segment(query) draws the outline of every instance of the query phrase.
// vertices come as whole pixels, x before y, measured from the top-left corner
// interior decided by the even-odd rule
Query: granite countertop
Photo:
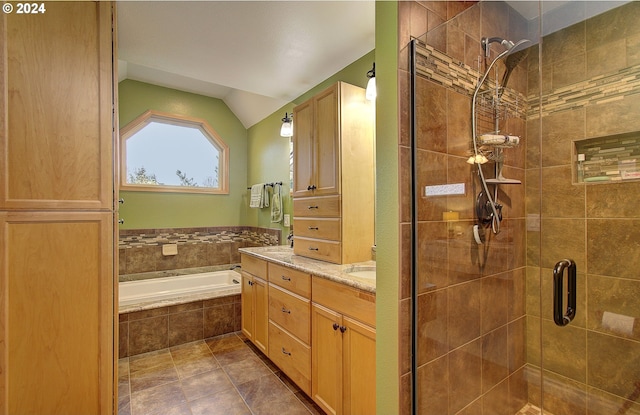
[[[376,261],[369,261],[350,264],[336,264],[295,255],[292,248],[284,245],[272,246],[248,248],[240,248],[239,251],[252,256],[308,273],[372,293],[376,293],[376,283],[375,279],[362,278],[349,274],[345,271],[355,266],[376,267]]]

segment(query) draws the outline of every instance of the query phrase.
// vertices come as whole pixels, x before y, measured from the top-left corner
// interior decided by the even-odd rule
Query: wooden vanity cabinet
[[[375,414],[375,336],[375,295],[321,278],[313,277],[312,282],[312,372],[312,399],[328,414]]]
[[[250,341],[264,353],[268,353],[269,332],[268,315],[269,310],[268,303],[269,302],[267,281],[268,277],[267,270],[267,262],[248,255],[242,254],[241,256],[242,272],[241,270],[242,280],[241,294],[242,302],[242,332]]]
[[[371,258],[371,248],[374,242],[374,159],[373,104],[365,99],[364,89],[343,82],[339,82],[294,108],[294,181],[293,189],[294,205],[294,254],[335,263],[349,263],[365,261]]]
[[[311,335],[310,310],[311,278],[309,274],[272,263],[268,263],[269,281],[269,358],[307,394],[311,394]]]

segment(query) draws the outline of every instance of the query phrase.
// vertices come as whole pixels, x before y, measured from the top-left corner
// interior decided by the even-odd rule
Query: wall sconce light
[[[293,114],[289,115],[288,113],[285,113],[285,117],[282,120],[283,123],[281,127],[280,136],[288,138],[293,136]]]
[[[373,68],[369,71],[368,71],[366,75],[369,80],[367,84],[365,95],[366,99],[370,101],[372,101],[376,99],[377,91],[376,87],[375,70],[375,61],[373,64]]]

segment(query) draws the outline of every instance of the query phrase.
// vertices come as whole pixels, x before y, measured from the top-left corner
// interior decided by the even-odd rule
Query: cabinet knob
[[[120,224],[124,224],[125,220],[121,218],[121,219],[118,220],[119,225]]]
[[[286,351],[286,350],[283,346],[282,348],[282,353],[288,356],[291,356],[291,352]]]
[[[282,280],[287,281],[291,281],[291,278],[289,277],[287,277],[283,275],[281,277]]]
[[[248,285],[252,286],[253,285],[254,285],[253,281],[247,281]]]
[[[119,204],[124,204],[125,201],[124,198],[120,198],[118,201]]]
[[[287,309],[283,306],[281,309],[282,312],[284,313],[291,314],[291,311]]]
[[[319,230],[319,228],[317,227],[313,227],[309,226],[308,229],[309,230]]]
[[[307,188],[307,190],[315,190],[317,187],[314,185],[309,185]]]
[[[309,211],[310,210],[314,209],[318,209],[320,207],[318,206],[308,206]]]
[[[340,330],[342,334],[343,333],[348,329],[344,326],[340,326]]]
[[[338,329],[340,327],[339,324],[335,323],[334,322],[333,327],[334,331]]]
[[[308,250],[313,251],[319,251],[319,248],[311,247],[309,247]]]

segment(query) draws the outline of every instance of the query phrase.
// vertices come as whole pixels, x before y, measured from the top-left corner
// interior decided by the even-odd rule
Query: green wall
[[[373,50],[365,55],[283,107],[260,122],[249,128],[248,133],[248,156],[247,169],[249,185],[255,183],[282,181],[284,185],[283,190],[283,206],[285,214],[291,214],[292,204],[290,196],[289,149],[289,139],[280,137],[279,132],[285,112],[291,114],[294,107],[338,81],[342,81],[365,88],[367,80],[366,74],[372,67],[376,55]],[[250,226],[275,227],[270,222],[270,214],[268,209],[249,209],[243,223]],[[284,235],[288,234],[290,228],[281,226]],[[295,130],[295,118],[293,122]]]
[[[289,194],[289,140],[279,136],[281,118],[295,106],[338,80],[365,87],[367,80],[365,75],[375,60],[378,95],[376,103],[376,177],[378,189],[376,203],[377,279],[377,409],[379,414],[393,414],[399,412],[398,343],[399,198],[397,186],[398,180],[398,94],[397,1],[376,1],[376,49],[363,57],[247,130],[221,100],[128,80],[119,83],[119,110],[121,127],[149,109],[183,114],[206,119],[230,147],[230,195],[197,195],[132,192],[120,192],[126,200],[120,211],[120,216],[126,220],[122,228],[141,228],[243,225],[271,227],[268,209],[249,209],[246,187],[253,183],[269,181],[284,181],[283,195]],[[290,200],[287,195],[283,200],[285,213],[292,213]]]
[[[249,209],[247,186],[255,183],[283,181],[283,213],[291,214],[289,162],[289,140],[278,135],[285,111],[291,113],[294,106],[304,101],[337,81],[343,81],[363,87],[367,84],[366,72],[370,70],[376,55],[373,50],[362,57],[247,130],[222,100],[131,80],[125,80],[119,83],[119,115],[121,128],[149,109],[205,119],[227,144],[230,150],[230,172],[229,195],[218,195],[120,191],[120,197],[126,200],[120,209],[120,218],[126,220],[120,229],[163,228],[238,225],[257,226],[282,229],[285,236],[290,229],[279,223],[271,224],[269,209]]]
[[[248,207],[246,186],[247,182],[247,130],[222,100],[130,80],[125,80],[119,83],[119,115],[121,128],[148,110],[154,110],[205,119],[229,147],[230,158],[229,185],[229,195],[219,195],[121,191],[119,196],[126,201],[120,208],[120,218],[125,221],[120,229],[162,228],[242,225],[242,214]]]
[[[376,330],[377,410],[378,414],[396,414],[399,410],[399,379],[398,362],[399,350],[398,346],[399,332],[398,326],[399,270],[399,248],[398,137],[399,133],[398,118],[398,80],[397,76],[398,60],[398,5],[396,1],[376,1],[376,80],[378,93],[376,103],[376,177],[377,184],[376,215],[377,267],[376,292]]]

